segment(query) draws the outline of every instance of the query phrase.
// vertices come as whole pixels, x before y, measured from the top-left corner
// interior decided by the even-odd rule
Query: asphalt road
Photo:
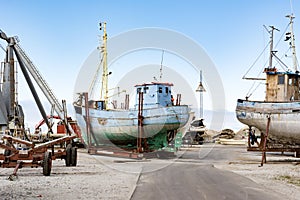
[[[185,152],[181,159],[178,160],[167,166],[155,171],[147,173],[141,173],[137,186],[132,196],[132,200],[149,199],[170,199],[174,200],[189,199],[206,199],[210,200],[229,199],[237,200],[240,199],[245,200],[243,199],[263,200],[270,199],[275,200],[284,198],[264,190],[261,186],[249,179],[237,174],[227,171],[218,169],[213,166],[213,162],[219,162],[233,158],[239,151],[239,149],[227,149],[213,148],[202,155],[198,151]]]

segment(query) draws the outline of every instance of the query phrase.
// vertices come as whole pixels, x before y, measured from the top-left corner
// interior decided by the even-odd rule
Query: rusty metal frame
[[[138,153],[142,153],[143,151],[142,143],[142,139],[144,134],[143,123],[143,92],[139,92],[139,96],[138,113],[138,129],[137,146],[137,151]]]
[[[63,158],[67,155],[65,149],[60,149],[54,152],[54,145],[61,144],[59,143],[67,142],[77,137],[76,135],[68,136],[68,135],[42,144],[36,145],[36,147],[34,143],[27,141],[14,137],[7,135],[3,135],[2,138],[7,140],[9,144],[0,143],[0,147],[6,150],[11,150],[11,155],[0,154],[0,167],[5,168],[15,168],[13,175],[17,175],[16,174],[19,168],[26,167],[39,167],[43,165],[42,160],[43,162],[45,152],[50,148],[52,152],[51,157],[52,161],[58,158]],[[27,151],[24,155],[23,152],[24,150],[19,150],[12,146],[12,142],[16,142],[21,144],[25,144],[29,149],[25,150]]]

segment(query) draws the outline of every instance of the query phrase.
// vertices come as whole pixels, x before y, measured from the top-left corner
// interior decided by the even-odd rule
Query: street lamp
[[[207,92],[206,91],[202,83],[202,70],[200,70],[200,80],[199,85],[196,90],[196,92],[199,92],[200,94],[200,103],[199,101],[200,105],[200,114],[199,112],[200,119],[203,118],[203,92]]]

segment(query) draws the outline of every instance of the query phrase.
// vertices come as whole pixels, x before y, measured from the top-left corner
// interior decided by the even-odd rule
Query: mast
[[[297,66],[297,59],[296,54],[295,41],[293,29],[293,19],[295,18],[292,13],[292,15],[287,15],[286,17],[290,19],[290,33],[287,33],[286,36],[287,36],[286,40],[287,40],[291,39],[291,43],[290,43],[292,51],[293,63],[294,68],[295,72],[298,71]]]
[[[102,43],[103,43],[101,47],[100,48],[101,52],[103,56],[102,58],[103,60],[103,65],[102,82],[102,87],[100,92],[101,96],[100,97],[102,101],[104,98],[104,106],[105,110],[107,108],[108,100],[108,75],[109,75],[107,67],[107,39],[106,26],[106,22],[99,23],[100,27],[100,30],[103,30],[103,39]]]
[[[270,37],[270,52],[269,63],[269,67],[267,68],[272,68],[273,64],[272,65],[273,52],[274,54],[273,50],[273,46],[274,34],[274,30],[280,31],[278,29],[273,26],[270,26],[271,30],[269,32],[271,36]]]
[[[268,101],[270,100],[268,99],[272,96],[270,92],[270,82],[273,82],[270,79],[270,74],[269,76],[268,72],[276,72],[276,68],[275,67],[273,68],[272,60],[275,52],[274,52],[273,48],[274,38],[274,30],[279,31],[278,29],[273,26],[268,26],[272,29],[271,30],[267,30],[270,35],[270,50],[269,65],[268,67],[264,69],[264,71],[266,74],[266,89],[265,100]]]

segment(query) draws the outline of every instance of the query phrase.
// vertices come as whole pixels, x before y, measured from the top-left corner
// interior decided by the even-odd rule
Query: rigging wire
[[[287,32],[288,27],[289,29],[290,22],[285,29],[280,37],[280,38],[277,43],[276,42],[275,48],[278,46],[286,32]]]
[[[259,86],[260,85],[264,83],[254,81],[247,93],[246,96],[248,98],[256,91]],[[247,71],[243,77],[243,80],[249,72],[254,66],[263,54],[268,47],[271,41],[269,41],[267,45],[265,47],[261,53],[251,66]],[[288,70],[288,66],[283,63],[275,54],[274,52],[273,55],[276,59],[278,64],[280,65],[282,69],[286,71],[287,68]],[[276,43],[275,47],[276,49],[282,39],[286,32],[289,27],[289,24],[288,24],[277,43]],[[263,72],[263,68],[258,74],[257,77]],[[267,60],[263,66],[266,66],[268,62]],[[282,66],[285,66],[286,68],[285,70]],[[291,49],[289,48],[287,51],[288,51]],[[256,83],[258,85],[255,87]],[[266,27],[264,26],[266,29],[268,31]]]
[[[284,71],[287,71],[288,67],[288,66],[285,65],[281,60],[286,53],[284,54],[283,55],[280,59],[274,54],[276,53],[272,53],[273,55],[276,59],[277,63],[273,66],[275,67],[277,66],[276,64],[279,64]],[[280,38],[277,42],[275,46],[276,49],[277,47],[282,40],[283,37],[287,31],[288,27],[289,29],[289,24],[288,24],[280,37]],[[285,70],[280,63],[284,64],[283,65],[284,66],[287,68]],[[290,48],[287,50],[288,51]]]
[[[259,81],[254,81],[252,85],[248,91],[246,95],[247,98],[249,98],[257,89],[260,84],[265,84]],[[259,75],[263,73],[264,69],[265,68],[262,68],[257,75],[258,78],[259,76]],[[266,60],[263,66],[266,66],[268,62],[267,60]],[[256,89],[252,90],[257,83],[259,84],[254,88]]]
[[[291,46],[290,48],[288,48],[286,52],[285,52],[278,61],[276,58],[277,64],[279,64],[284,71],[288,71],[288,66],[285,64],[282,65],[278,62],[282,62],[283,57],[286,56],[287,56],[287,52],[291,50]],[[285,68],[283,68],[284,65]]]
[[[250,97],[250,93],[254,87],[257,82],[258,81],[254,81],[251,86],[246,95],[246,99]],[[251,95],[253,93],[252,91]]]
[[[289,47],[285,53],[280,57],[282,58],[278,58],[275,54],[273,54],[276,59],[277,63],[274,66],[276,67],[278,63],[280,65],[283,70],[286,71],[288,71],[289,67],[285,64],[283,63],[282,59],[287,53],[287,52],[291,50],[291,47]],[[276,48],[279,44],[283,37],[287,31],[290,25],[290,22],[285,29],[285,30],[282,34],[280,38],[276,44],[275,47]],[[282,67],[283,65],[285,68]]]
[[[0,48],[5,52],[6,52],[5,48],[0,44]]]
[[[263,54],[264,52],[268,47],[270,43],[269,41],[268,43],[263,50],[259,55],[257,58],[247,71],[243,77],[243,80],[249,72],[254,66]]]
[[[94,75],[92,83],[91,83],[88,92],[89,90],[90,96],[91,97],[92,97],[94,92],[94,87],[98,78],[100,69],[103,61],[103,57],[102,56],[101,60],[98,65],[97,68],[95,75]]]
[[[251,95],[252,96],[253,93],[257,90],[260,85],[264,84],[265,86],[265,83],[261,83],[261,81],[255,88],[252,92],[252,93],[246,96],[248,99]]]
[[[254,93],[258,86],[252,91],[253,87],[254,89],[255,84],[259,83],[260,85],[261,83],[262,82],[254,81],[252,85],[248,91],[246,95],[247,99],[248,98]],[[259,76],[262,72],[263,72],[264,68],[262,68],[259,72],[257,76],[258,78]],[[263,66],[267,66],[265,65],[269,62],[267,61],[266,60]]]
[[[283,65],[284,66],[287,68],[289,67],[279,58],[274,54],[273,55],[276,59],[278,64],[281,66]]]
[[[246,95],[247,99],[248,98],[254,93],[258,86],[252,91],[253,87],[254,89],[255,84],[260,83],[258,84],[263,84],[261,82],[255,81],[254,81],[252,85],[248,91]],[[258,74],[257,77],[262,73],[264,69],[262,68]],[[265,66],[266,65],[268,61],[266,61],[264,65]]]
[[[249,72],[254,66],[258,61],[268,47],[271,41],[269,41],[263,50],[259,55],[257,58],[247,71],[243,77],[243,80]],[[279,43],[282,39],[285,34],[285,33],[287,30],[289,26],[288,24],[285,30],[281,36],[278,42],[276,43],[275,48],[279,45]]]

